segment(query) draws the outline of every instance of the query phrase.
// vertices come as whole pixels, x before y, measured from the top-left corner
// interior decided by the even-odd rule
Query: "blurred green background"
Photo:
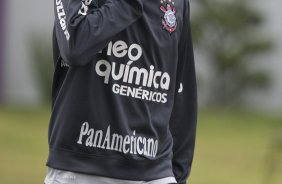
[[[189,184],[282,184],[282,84],[281,61],[282,55],[282,38],[280,34],[282,30],[280,6],[282,6],[282,1],[274,0],[267,2],[260,0],[212,0],[191,0],[191,25],[194,43],[199,95],[199,115],[195,155],[191,174],[189,178]],[[1,44],[0,51],[0,184],[31,184],[42,183],[46,172],[45,164],[48,153],[47,135],[50,112],[50,94],[53,68],[52,63],[51,40],[53,17],[53,2],[41,0],[20,1],[14,0],[0,0],[0,11],[3,15],[0,20],[0,38]]]

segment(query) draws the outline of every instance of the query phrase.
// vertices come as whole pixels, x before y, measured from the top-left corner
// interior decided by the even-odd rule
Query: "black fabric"
[[[193,157],[196,127],[197,107],[196,82],[192,44],[189,21],[189,0],[156,1],[134,0],[54,0],[55,19],[53,41],[55,74],[54,72],[52,99],[52,112],[49,129],[49,139],[50,151],[47,165],[54,168],[115,178],[147,181],[175,175],[178,183],[185,183],[190,171]]]

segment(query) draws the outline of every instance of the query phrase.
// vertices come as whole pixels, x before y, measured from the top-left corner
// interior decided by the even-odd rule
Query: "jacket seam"
[[[85,156],[90,157],[97,157],[110,159],[115,160],[124,161],[132,163],[132,159],[127,158],[123,158],[111,157],[95,154],[91,153],[93,154],[91,154],[80,152],[74,151],[63,148],[56,148],[50,147],[50,150],[59,150],[71,153]],[[172,160],[169,158],[162,158],[160,159],[155,160],[151,160],[149,161],[156,162],[160,162],[166,160]],[[134,162],[140,162],[142,165],[147,163],[144,163],[148,161],[149,160],[138,160],[134,159]]]

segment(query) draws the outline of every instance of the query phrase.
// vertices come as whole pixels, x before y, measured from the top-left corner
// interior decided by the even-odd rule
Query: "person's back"
[[[102,1],[82,0],[55,0],[54,50],[55,70],[53,86],[53,102],[49,133],[50,152],[47,164],[50,168],[95,176],[132,181],[152,181],[165,182],[157,179],[170,178],[167,183],[173,182],[170,177],[175,177],[178,183],[185,183],[190,171],[194,148],[196,123],[196,92],[195,73],[189,23],[189,0],[106,0]]]

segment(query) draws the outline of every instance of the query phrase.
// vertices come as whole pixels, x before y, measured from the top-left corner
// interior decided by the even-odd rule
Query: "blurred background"
[[[281,0],[191,0],[191,25],[194,43],[199,95],[199,116],[195,156],[189,184],[282,184],[282,178],[282,51],[282,27]],[[51,39],[53,20],[53,1],[39,0],[22,1],[18,0],[0,0],[0,183],[7,184],[31,184],[42,183],[46,171],[45,164],[48,152],[47,134],[50,111],[50,94],[53,68],[52,67]]]

